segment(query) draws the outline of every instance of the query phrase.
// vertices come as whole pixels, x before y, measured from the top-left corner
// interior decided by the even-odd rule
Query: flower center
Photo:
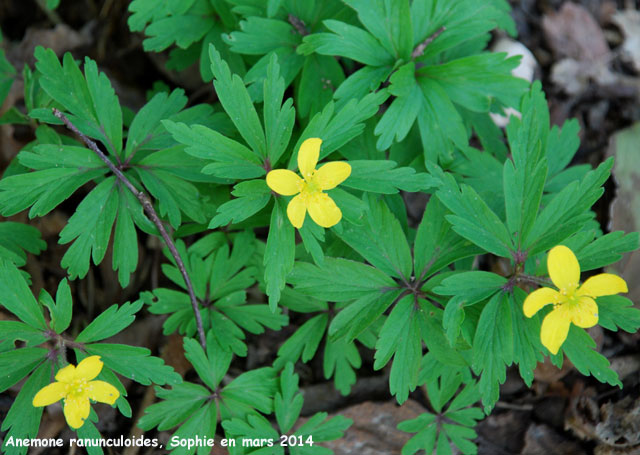
[[[323,192],[321,188],[315,177],[315,169],[313,172],[305,176],[304,181],[302,185],[301,193],[306,193],[310,195]]]
[[[76,399],[85,397],[89,391],[91,387],[88,383],[88,381],[84,379],[79,379],[70,383],[67,387],[67,398]]]
[[[578,297],[576,294],[578,287],[578,283],[570,283],[564,287],[559,289],[560,297],[554,305],[556,307],[560,305],[569,303],[570,304],[574,304],[578,302]]]

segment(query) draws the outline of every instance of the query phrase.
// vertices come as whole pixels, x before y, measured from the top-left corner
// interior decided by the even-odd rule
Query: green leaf
[[[627,298],[622,296],[614,295],[612,296],[603,296],[597,298],[598,312],[599,317],[598,324],[609,330],[615,331],[619,328],[630,333],[635,333],[640,326],[640,311],[633,306],[633,302]]]
[[[120,154],[122,150],[122,112],[119,101],[109,80],[104,73],[98,73],[96,62],[85,56],[85,63],[84,67],[87,86],[90,95],[95,108],[98,124],[104,133],[107,139],[106,146],[112,154]]]
[[[264,83],[264,121],[268,159],[273,167],[276,164],[286,149],[290,139],[295,120],[295,110],[292,106],[293,102],[291,98],[288,98],[283,105],[283,100],[285,88],[285,82],[280,73],[280,68],[276,54],[272,54],[267,71],[267,77]]]
[[[276,391],[276,383],[275,370],[272,368],[259,368],[241,374],[223,388],[220,394],[222,405],[225,409],[221,409],[221,413],[225,419],[229,416],[236,416],[240,417],[249,413],[255,413],[254,409],[267,414],[273,411],[273,396]]]
[[[280,376],[280,389],[274,398],[274,409],[277,422],[282,434],[288,433],[298,419],[303,403],[303,396],[298,390],[298,383],[299,379],[298,375],[294,373],[293,363],[287,363]]]
[[[13,215],[31,206],[29,217],[42,216],[49,212],[83,185],[108,171],[102,162],[97,163],[98,158],[79,161],[72,165],[64,161],[50,166],[46,161],[55,154],[77,157],[76,151],[83,150],[83,154],[88,158],[92,152],[79,147],[45,145],[37,147],[38,157],[34,157],[33,167],[47,166],[41,170],[9,176],[0,180],[0,212],[5,216]],[[21,152],[18,159],[30,159],[33,154]],[[35,160],[44,162],[39,165],[35,164]],[[31,167],[31,163],[24,164]]]
[[[426,161],[436,162],[438,155],[446,157],[451,155],[455,147],[464,148],[468,143],[468,135],[461,116],[446,92],[438,82],[427,78],[420,78],[418,82],[423,100],[423,108],[418,113],[417,118]]]
[[[313,52],[326,55],[347,57],[367,65],[378,66],[392,65],[394,60],[392,55],[384,49],[375,37],[360,28],[335,20],[326,20],[322,22],[332,33],[317,33],[304,36],[303,44],[298,47],[298,52],[307,55]]]
[[[231,362],[232,356],[230,352],[222,350],[212,338],[210,334],[207,335],[207,350],[206,354],[200,345],[195,339],[185,337],[184,342],[185,356],[194,367],[199,376],[208,387],[212,390],[216,390],[227,371]]]
[[[17,383],[27,375],[43,361],[48,352],[45,348],[26,347],[6,352],[0,353],[0,369],[3,373],[0,377],[0,392],[3,392]]]
[[[326,314],[320,314],[305,322],[293,335],[292,334],[282,346],[278,349],[278,357],[274,363],[274,368],[278,369],[282,368],[288,362],[296,362],[300,359],[305,363],[314,357],[327,326],[328,318]]]
[[[480,374],[479,389],[482,396],[482,402],[485,407],[485,411],[490,411],[499,397],[499,387],[506,379],[506,366],[512,364],[513,352],[513,327],[508,302],[504,293],[496,293],[484,308],[480,317],[473,342],[473,369],[476,374]]]
[[[47,327],[41,308],[28,287],[23,276],[17,268],[10,262],[0,259],[0,304],[9,311],[21,320],[32,327],[43,330]]]
[[[214,46],[210,44],[209,53],[211,61],[211,68],[215,78],[214,84],[219,100],[239,132],[255,153],[262,157],[267,156],[265,135],[256,111],[242,80],[238,75],[232,75],[226,62],[223,61]]]
[[[143,41],[143,47],[145,51],[151,51],[160,52],[168,48],[171,44],[175,43],[178,47],[185,49],[202,38],[214,26],[214,20],[213,16],[190,14],[184,14],[166,17],[154,21],[146,28],[145,32],[149,37]]]
[[[7,446],[8,440],[36,439],[44,407],[36,407],[32,405],[33,398],[38,391],[49,383],[51,372],[51,366],[47,363],[43,363],[27,380],[22,386],[19,392],[7,414],[2,424],[1,430],[6,433],[4,437],[4,442],[2,448],[2,453],[9,455],[25,455],[27,452],[27,447],[23,447]]]
[[[112,176],[104,180],[89,193],[77,207],[76,211],[69,220],[67,224],[61,232],[59,243],[64,244],[74,241],[63,257],[61,265],[68,269],[71,278],[84,277],[88,272],[90,255],[96,265],[101,263],[106,253],[113,226],[117,213],[119,202],[118,188],[115,184],[116,178]]]
[[[511,318],[513,326],[513,361],[519,365],[519,371],[521,376],[527,385],[530,386],[534,378],[534,370],[539,362],[543,362],[542,347],[540,340],[540,320],[538,317],[530,318],[525,317],[522,310],[526,294],[522,289],[515,287],[513,293],[509,294],[509,298],[508,302],[511,314]]]
[[[622,258],[622,254],[635,250],[639,247],[640,235],[634,232],[626,234],[621,231],[617,231],[609,233],[598,238],[594,241],[581,248],[573,250],[579,262],[581,271],[593,270],[617,262]]]
[[[25,251],[36,255],[46,248],[46,243],[41,237],[40,231],[35,227],[15,222],[5,221],[0,224],[0,255],[10,260],[18,266],[25,266],[27,257]]]
[[[427,205],[421,222],[416,233],[413,251],[414,263],[414,273],[417,279],[424,279],[450,264],[465,257],[480,253],[480,249],[467,240],[459,236],[451,230],[451,224],[445,220],[446,208],[437,198],[431,198]]]
[[[85,346],[87,353],[94,355],[100,355],[105,365],[116,372],[143,385],[148,385],[154,383],[159,385],[180,383],[183,379],[171,367],[164,364],[163,360],[157,357],[150,356],[150,351],[145,348],[116,344],[105,344],[97,343],[95,344],[89,344]]]
[[[590,214],[585,214],[593,204],[603,193],[602,185],[608,177],[613,163],[613,158],[609,158],[596,169],[586,174],[581,181],[573,181],[553,197],[546,205],[538,215],[529,234],[529,256],[533,255],[546,250],[558,244],[584,226],[585,220],[592,219]]]
[[[397,167],[395,162],[387,160],[353,160],[348,162],[352,168],[352,173],[346,181],[342,183],[343,186],[359,190],[384,194],[397,194],[399,190],[411,192],[417,192],[426,190],[436,185],[436,183],[432,177],[424,173],[416,173],[414,169],[410,167]]]
[[[331,322],[329,329],[329,334],[334,341],[338,341],[340,337],[345,336],[350,343],[357,337],[381,316],[387,309],[398,297],[401,293],[400,289],[382,293],[374,292],[369,292],[342,309]]]
[[[0,50],[0,104],[4,103],[5,98],[6,98],[10,90],[16,75],[16,70],[6,58],[4,50]]]
[[[397,71],[391,76],[390,81],[396,84],[390,86],[390,93],[402,93],[402,96],[398,95],[385,112],[376,126],[374,133],[380,136],[376,145],[378,150],[385,150],[389,148],[394,141],[400,142],[405,138],[423,106],[423,97],[420,88],[416,82],[415,78],[411,77],[411,86],[404,88],[405,83],[403,79],[402,83],[397,82],[403,73],[403,68],[408,68],[413,76],[413,62]],[[396,86],[402,84],[402,89]]]
[[[435,421],[436,416],[430,413],[426,412],[414,419],[404,421],[398,424],[398,429],[405,432],[416,433],[402,448],[401,455],[412,455],[423,449],[427,453],[433,453],[438,432],[438,428]]]
[[[289,23],[282,20],[253,16],[240,22],[240,30],[233,32],[226,36],[223,36],[223,40],[229,45],[231,50],[236,53],[252,55],[263,55],[279,48],[294,48],[300,44],[300,36]]]
[[[413,33],[410,9],[410,2],[406,0],[394,1],[376,0],[372,1],[364,0],[346,0],[347,4],[358,12],[358,18],[371,34],[377,38],[388,53],[399,59],[406,61],[410,59],[413,48]]]
[[[70,53],[65,53],[62,66],[53,51],[38,46],[34,54],[37,60],[36,68],[42,75],[39,82],[44,91],[71,113],[70,120],[76,125],[79,130],[90,137],[100,140],[106,147],[110,154],[115,154],[120,152],[122,148],[122,113],[118,99],[107,77],[102,73],[98,73],[96,63],[89,58],[85,58],[85,78],[82,74]]]
[[[412,268],[411,252],[404,233],[400,224],[383,201],[372,198],[368,198],[369,209],[364,219],[365,223],[364,228],[346,224],[338,236],[361,255],[372,265],[391,277],[400,278],[407,282],[411,280]]]
[[[471,305],[487,298],[501,289],[507,282],[505,278],[494,273],[483,271],[469,271],[455,274],[444,279],[438,287],[434,288],[434,292],[441,295],[451,295],[463,300],[463,305]]]
[[[133,303],[126,303],[120,306],[114,304],[103,312],[90,323],[76,338],[76,342],[81,343],[88,343],[102,340],[110,337],[120,332],[133,323],[135,319],[135,314],[142,308],[143,302],[139,300]]]
[[[171,389],[155,388],[157,396],[161,400],[145,409],[145,415],[140,419],[139,424],[140,428],[147,430],[157,426],[160,431],[170,429],[183,422],[187,419],[208,400],[211,392],[203,386],[187,382],[174,385]]]
[[[472,187],[463,184],[459,187],[451,175],[439,172],[443,184],[436,194],[438,198],[455,215],[449,215],[445,217],[453,226],[454,231],[479,246],[499,256],[510,257],[513,247],[511,238],[504,224]]]
[[[190,127],[186,124],[163,120],[162,123],[177,142],[187,145],[186,152],[193,156],[206,160],[215,161],[203,168],[202,172],[219,177],[237,179],[245,179],[265,176],[265,171],[258,156],[245,146],[211,129],[201,125],[194,125]]]
[[[580,373],[586,376],[591,375],[600,382],[605,383],[622,388],[622,384],[618,377],[617,373],[611,369],[609,361],[595,350],[596,344],[591,337],[587,334],[585,330],[571,324],[568,336],[566,340],[562,346],[562,350]]]
[[[57,289],[55,306],[51,300],[51,305],[47,305],[51,315],[51,326],[52,330],[59,334],[66,330],[69,326],[71,321],[73,304],[70,287],[66,279],[63,279],[59,284]]]
[[[269,305],[272,311],[275,311],[277,304],[280,299],[281,292],[285,285],[286,280],[294,265],[295,245],[295,235],[294,228],[286,217],[286,210],[283,198],[276,198],[270,221],[270,227],[265,250],[263,262],[265,269],[264,278],[266,282],[266,293],[269,297]]]
[[[137,214],[142,211],[142,207],[126,189],[125,194],[123,198],[121,192],[114,234],[113,249],[112,266],[114,270],[118,269],[118,278],[120,283],[124,286],[128,285],[131,275],[136,269],[138,262],[138,246],[137,237],[134,225],[135,218],[132,213]]]
[[[313,117],[301,134],[294,148],[295,152],[291,157],[290,163],[294,163],[297,158],[297,153],[303,141],[309,138],[318,137],[323,139],[322,147],[320,153],[320,160],[335,151],[362,133],[365,127],[364,122],[375,115],[378,111],[380,105],[388,98],[388,93],[385,89],[375,93],[371,93],[360,100],[351,99],[336,112],[334,102],[328,103],[322,111]]]
[[[167,92],[160,92],[153,96],[153,98],[142,107],[135,116],[128,130],[126,145],[124,152],[124,159],[136,154],[138,150],[145,149],[151,141],[155,135],[156,130],[161,126],[161,120],[169,118],[179,112],[185,107],[187,100],[183,90],[177,89],[168,94]]]
[[[320,299],[338,302],[353,300],[374,293],[383,293],[396,287],[395,281],[379,270],[361,263],[339,258],[332,258],[326,257],[322,268],[303,262],[297,262],[292,272],[289,276],[288,282],[294,285],[296,290]]]
[[[254,215],[265,207],[271,199],[271,191],[264,179],[244,181],[236,184],[231,194],[237,198],[224,203],[218,207],[216,216],[211,221],[209,225],[209,229],[214,229],[232,223],[238,223],[247,219]]]
[[[356,382],[356,374],[354,370],[360,368],[362,364],[361,358],[355,343],[342,338],[337,340],[329,339],[326,340],[323,361],[323,367],[324,377],[328,379],[334,376],[334,381],[335,387],[344,396],[349,395],[351,388]]]
[[[396,304],[382,327],[376,346],[374,369],[378,370],[385,366],[393,355],[394,360],[392,365],[389,382],[390,391],[396,398],[401,405],[408,397],[409,392],[414,390],[417,385],[420,362],[422,355],[422,349],[419,323],[413,296],[409,295],[403,298]]]
[[[335,89],[344,81],[345,77],[342,68],[338,62],[334,57],[313,54],[306,57],[304,63],[299,81],[296,88],[296,108],[299,116],[305,118],[314,115],[322,110],[326,104],[332,100]]]
[[[518,107],[521,96],[527,91],[529,83],[525,80],[512,76],[511,72],[519,63],[520,57],[505,58],[506,54],[502,53],[485,53],[461,58],[442,64],[430,66],[424,66],[416,71],[419,78],[425,77],[437,81],[453,102],[475,112],[488,112],[492,102],[495,99],[508,106]]]
[[[15,349],[15,344],[16,340],[24,341],[26,347],[36,346],[46,342],[47,339],[43,331],[32,327],[24,323],[17,321],[0,321],[0,352],[7,352]]]
[[[318,442],[324,442],[339,439],[343,437],[344,433],[353,422],[352,420],[339,415],[327,420],[328,413],[320,412],[313,415],[306,423],[302,425],[296,430],[295,435],[302,436],[302,440],[305,442],[310,435],[314,442],[314,447],[299,446],[295,447],[291,447],[292,451],[292,455],[301,455],[327,453],[316,450],[320,447],[315,445]]]

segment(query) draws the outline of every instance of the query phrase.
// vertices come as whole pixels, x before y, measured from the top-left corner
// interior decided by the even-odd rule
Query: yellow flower
[[[583,328],[593,327],[598,321],[598,308],[594,298],[628,291],[626,283],[623,279],[615,275],[603,273],[589,278],[580,286],[580,266],[573,252],[568,247],[560,245],[555,247],[549,252],[547,262],[550,278],[558,290],[545,287],[537,290],[528,295],[524,303],[523,310],[526,317],[531,317],[547,304],[553,304],[553,310],[547,314],[543,321],[541,329],[541,342],[551,353],[556,354],[567,337],[571,323]]]
[[[91,381],[102,371],[103,363],[98,356],[90,356],[81,361],[77,366],[69,365],[59,370],[55,376],[56,382],[50,384],[41,389],[33,398],[33,406],[37,407],[49,405],[63,399],[63,410],[66,420],[70,427],[77,429],[83,425],[90,412],[90,400],[101,402],[113,405],[119,396],[119,391],[112,385],[103,381]]]
[[[351,166],[345,162],[329,162],[316,169],[322,139],[316,138],[309,138],[302,143],[298,155],[298,165],[302,178],[291,170],[279,169],[270,171],[266,177],[267,185],[276,193],[287,196],[297,195],[289,203],[287,209],[288,218],[294,227],[301,228],[307,211],[315,223],[326,228],[332,227],[340,221],[342,213],[333,200],[323,191],[334,188],[348,178],[351,172]]]

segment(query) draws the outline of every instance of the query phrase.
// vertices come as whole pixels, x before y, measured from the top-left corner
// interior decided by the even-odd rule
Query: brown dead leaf
[[[321,445],[330,449],[337,455],[378,455],[399,454],[402,448],[412,435],[398,430],[397,425],[402,421],[415,418],[422,414],[425,410],[419,403],[410,399],[400,406],[391,401],[383,403],[371,402],[366,402],[352,406],[342,410],[337,413],[353,420],[354,422],[345,433],[344,438],[334,441],[323,442]],[[307,420],[302,418],[298,424],[302,424]]]
[[[601,406],[601,421],[596,426],[595,431],[599,440],[610,447],[621,448],[640,447],[640,399],[633,400],[630,396],[626,396],[621,400],[614,403],[606,403]]]
[[[584,450],[576,443],[559,434],[550,427],[546,425],[532,424],[528,429],[525,435],[525,443],[521,453],[523,455],[547,455],[552,454],[575,455],[584,455]]]
[[[606,60],[609,56],[610,51],[601,28],[591,14],[583,7],[575,3],[565,2],[559,12],[543,16],[542,27],[546,40],[556,56],[562,58],[570,58],[580,61],[591,61]]]
[[[614,14],[611,19],[622,31],[624,35],[624,41],[622,45],[622,55],[625,60],[631,63],[638,72],[640,72],[640,11],[627,9],[623,11],[619,11]]]
[[[21,71],[25,63],[33,66],[35,62],[34,51],[38,45],[44,46],[51,49],[59,56],[67,52],[83,46],[89,45],[93,40],[91,30],[92,24],[79,32],[64,24],[58,24],[52,29],[45,29],[32,27],[28,28],[24,37],[20,43],[10,48],[7,53],[7,57],[17,70]]]

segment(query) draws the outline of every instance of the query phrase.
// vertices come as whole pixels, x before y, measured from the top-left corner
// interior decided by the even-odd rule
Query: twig
[[[415,48],[411,55],[412,60],[423,55],[424,52],[428,45],[432,42],[446,30],[446,26],[442,26],[431,35],[419,44]]]
[[[291,14],[288,15],[288,20],[289,22],[301,36],[305,36],[310,34],[305,24],[301,19]]]
[[[98,156],[116,176],[121,183],[124,184],[139,201],[145,211],[160,233],[177,265],[181,273],[188,291],[192,305],[196,320],[197,329],[201,345],[206,349],[206,343],[202,320],[198,303],[193,288],[192,284],[182,260],[173,240],[167,232],[162,222],[158,216],[150,200],[144,192],[138,190],[124,174],[121,170],[117,168],[105,154],[100,150],[95,142],[78,130],[76,126],[60,111],[53,107],[53,112],[54,116],[62,120],[66,127],[81,138],[88,148],[95,152]]]

